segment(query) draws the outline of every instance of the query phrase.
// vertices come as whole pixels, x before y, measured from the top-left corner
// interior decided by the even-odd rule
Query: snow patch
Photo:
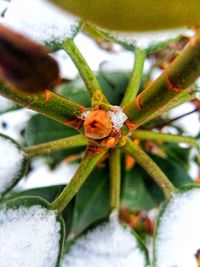
[[[60,224],[56,220],[56,215],[54,211],[50,211],[38,205],[27,208],[24,205],[17,209],[12,209],[4,208],[0,210],[0,267],[14,267],[18,266],[23,267],[55,267],[59,252],[60,230]]]
[[[146,266],[146,261],[145,256],[138,246],[138,242],[132,234],[130,229],[126,228],[119,223],[115,216],[112,216],[109,222],[105,223],[100,226],[89,232],[84,236],[77,240],[77,241],[71,248],[68,254],[65,254],[61,267],[123,267],[128,267],[133,266],[142,267]]]
[[[200,215],[199,211],[200,207],[200,188],[195,188],[186,192],[175,194],[172,198],[168,203],[163,215],[161,216],[161,220],[157,232],[157,237],[155,243],[155,253],[157,261],[156,267],[170,267],[174,266],[179,267],[198,267],[196,256],[195,255],[200,248],[200,233],[199,229],[200,221]]]
[[[88,116],[90,113],[90,111],[86,111],[82,113],[80,117],[82,120],[85,120]]]
[[[78,20],[70,15],[44,0],[12,0],[7,11],[3,20],[5,24],[27,36],[37,41],[42,43],[47,42],[54,42],[52,41],[61,42],[71,36],[76,32],[78,24]]]
[[[14,106],[14,103],[12,101],[8,100],[5,98],[1,96],[0,97],[0,112],[2,112],[6,110],[7,110],[13,106]]]
[[[121,107],[117,106],[113,106],[113,110],[111,110],[108,112],[110,116],[111,120],[113,124],[113,127],[118,130],[120,130],[123,126],[124,123],[128,118],[124,112],[123,112]]]
[[[126,43],[130,45],[134,45],[142,49],[146,49],[150,46],[160,42],[164,42],[164,41],[176,38],[180,35],[184,35],[191,36],[195,33],[191,30],[189,30],[185,28],[180,28],[182,29],[170,30],[158,31],[139,33],[127,33],[109,32],[110,37],[111,36],[115,39],[122,42]]]
[[[0,195],[8,189],[13,184],[16,179],[16,178],[21,170],[23,161],[24,159],[24,155],[23,151],[19,150],[19,149],[16,144],[15,144],[10,140],[0,136]],[[0,244],[2,244],[1,241]]]

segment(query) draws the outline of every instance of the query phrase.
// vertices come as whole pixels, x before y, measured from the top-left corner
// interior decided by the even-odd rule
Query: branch
[[[177,95],[170,101],[164,105],[164,106],[160,108],[149,117],[147,121],[149,121],[160,116],[164,113],[165,113],[178,106],[186,102],[191,101],[197,98],[197,94],[199,91],[198,89],[193,86],[190,87],[181,92]]]
[[[121,105],[123,107],[127,105],[132,102],[137,95],[138,92],[140,88],[143,72],[143,68],[146,56],[146,52],[145,51],[138,48],[136,48],[135,53],[135,59],[133,71],[129,83],[128,87],[126,91],[123,99]]]
[[[110,151],[109,163],[110,171],[110,206],[111,212],[115,210],[116,211],[118,212],[119,211],[120,203],[120,196],[121,178],[121,168],[120,155],[120,151],[119,149],[115,149]]]
[[[13,89],[0,82],[0,95],[1,95],[13,101],[23,107],[31,109],[40,113],[54,120],[67,126],[74,127],[72,128],[78,129],[80,128],[82,121],[79,117],[86,108],[76,103],[58,95],[50,91],[46,90],[43,92],[35,94],[27,94],[21,91]]]
[[[153,128],[161,129],[162,128],[166,126],[171,124],[176,121],[192,114],[196,112],[198,112],[198,110],[200,109],[197,108],[193,109],[193,110],[183,114],[171,119],[167,119],[164,121],[160,123],[158,123],[154,125],[153,124]]]
[[[150,131],[141,130],[137,130],[132,133],[131,138],[137,138],[141,140],[154,140],[160,142],[160,141],[165,142],[181,143],[185,143],[191,145],[191,146],[195,146],[198,144],[199,140],[191,137],[182,136],[167,134],[163,133],[159,133]]]
[[[134,125],[135,129],[145,122],[149,120],[160,109],[176,97],[183,90],[187,88],[193,84],[200,74],[200,31],[191,40],[184,50],[160,76],[156,79],[152,85],[151,85],[135,98],[135,100],[124,108],[124,111],[127,115]]]
[[[23,149],[25,153],[26,153],[28,158],[35,156],[47,154],[54,152],[68,149],[78,147],[84,146],[88,144],[88,139],[86,138],[82,135],[78,135],[74,136],[57,140],[49,142],[42,144],[26,147]]]
[[[58,197],[52,203],[50,207],[55,210],[59,213],[61,213],[76,194],[79,190],[96,165],[101,158],[105,155],[106,151],[103,152],[95,155],[88,150],[87,150],[84,157],[79,166],[79,167],[74,176],[70,182],[64,189]]]
[[[172,193],[176,191],[176,189],[163,172],[153,160],[138,146],[135,145],[132,140],[127,137],[126,138],[126,145],[121,148],[125,151],[124,152],[132,156],[138,163],[142,167],[146,170],[146,171],[153,179],[158,185],[161,189],[168,200],[171,197]]]
[[[90,68],[80,52],[75,44],[72,39],[68,39],[64,42],[63,47],[65,50],[70,56],[79,71],[80,74],[82,78],[85,83],[86,87],[87,88],[91,99],[92,105],[93,107],[98,106],[103,106],[101,105],[109,106],[109,103],[104,95],[98,82],[94,74]]]

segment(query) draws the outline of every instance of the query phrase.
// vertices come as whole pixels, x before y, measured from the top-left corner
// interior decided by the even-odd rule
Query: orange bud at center
[[[85,136],[92,139],[101,139],[107,137],[110,133],[112,129],[112,123],[109,115],[106,111],[102,110],[94,110],[89,114],[84,122],[84,124]]]

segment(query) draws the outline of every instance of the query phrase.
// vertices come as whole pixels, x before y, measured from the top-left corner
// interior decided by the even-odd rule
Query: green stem
[[[121,106],[124,107],[133,101],[134,99],[137,95],[140,88],[143,73],[143,69],[146,56],[146,52],[145,51],[138,48],[135,51],[135,59],[133,71],[127,88],[126,92],[122,101]]]
[[[105,155],[106,151],[95,155],[88,150],[87,150],[84,157],[79,166],[74,176],[70,182],[64,189],[58,197],[54,200],[50,206],[50,208],[55,210],[59,213],[61,213],[76,194],[79,190],[85,181],[96,165],[101,158]]]
[[[150,131],[141,130],[137,130],[133,132],[131,136],[133,138],[137,138],[141,140],[154,140],[159,142],[161,141],[166,142],[181,143],[185,143],[194,146],[199,142],[199,140],[191,137],[182,136],[167,134],[163,133],[159,133]]]
[[[162,107],[160,108],[148,118],[148,122],[149,121],[157,117],[158,117],[164,113],[165,113],[174,108],[186,102],[194,100],[196,97],[198,92],[199,92],[198,88],[196,88],[193,86],[186,89],[173,98],[172,100],[167,103]]]
[[[153,125],[153,128],[160,129],[161,129],[166,126],[169,125],[170,125],[174,122],[176,122],[176,121],[192,114],[198,112],[198,108],[195,109],[189,112],[183,114],[171,119],[167,119],[159,123]]]
[[[115,149],[110,151],[109,163],[110,173],[110,206],[111,212],[115,210],[116,211],[118,212],[119,211],[120,203],[120,195],[121,177],[121,168],[120,155],[120,151],[119,149]]]
[[[176,191],[176,189],[163,172],[153,160],[138,146],[135,145],[132,140],[127,137],[126,140],[126,144],[123,148],[124,152],[132,156],[138,163],[142,167],[146,170],[146,171],[154,180],[162,190],[167,199],[171,198],[172,193]]]
[[[135,100],[124,108],[124,111],[127,115],[134,125],[134,128],[138,128],[142,124],[150,119],[155,114],[165,105],[171,101],[175,97],[183,90],[191,86],[200,75],[200,31],[191,40],[184,50],[156,80],[151,85],[135,98]]]
[[[74,136],[57,140],[49,142],[42,144],[32,146],[28,147],[25,147],[24,150],[28,157],[29,158],[35,156],[47,154],[58,151],[72,148],[84,146],[88,144],[88,140],[82,135],[77,135],[75,136]]]
[[[82,121],[78,118],[86,108],[76,103],[47,90],[43,92],[36,94],[27,94],[21,91],[13,89],[0,82],[0,95],[1,95],[13,101],[21,106],[31,109],[40,113],[46,116],[63,124],[74,128],[79,129],[81,122]]]
[[[93,107],[98,106],[109,106],[109,103],[103,93],[101,89],[100,85],[91,69],[90,68],[75,44],[73,40],[69,39],[68,39],[64,42],[63,47],[65,50],[70,56],[79,71],[80,74],[88,90],[91,99],[92,105]]]

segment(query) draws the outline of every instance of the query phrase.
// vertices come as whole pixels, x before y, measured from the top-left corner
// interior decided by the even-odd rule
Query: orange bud
[[[89,114],[84,122],[84,124],[85,136],[92,139],[101,139],[107,137],[110,133],[112,129],[112,123],[108,113],[106,111],[102,110],[94,110]]]
[[[42,46],[38,44],[18,33],[17,33],[2,25],[0,25],[0,79],[3,79],[15,88],[27,92],[31,93],[35,93],[44,90],[58,80],[59,76],[59,70],[58,65],[54,59],[48,55],[46,49]]]

